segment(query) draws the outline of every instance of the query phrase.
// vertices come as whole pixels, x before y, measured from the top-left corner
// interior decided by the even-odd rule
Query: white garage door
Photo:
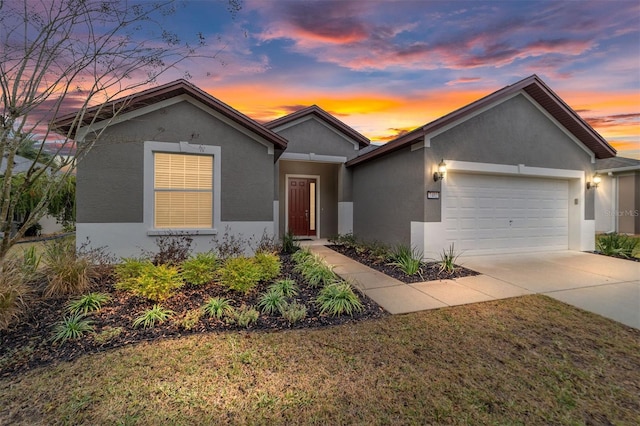
[[[455,247],[467,254],[481,254],[504,253],[519,251],[552,250],[568,249],[568,181],[564,180],[505,176],[453,173],[447,173],[445,186],[443,190],[443,219],[448,243],[455,243]]]

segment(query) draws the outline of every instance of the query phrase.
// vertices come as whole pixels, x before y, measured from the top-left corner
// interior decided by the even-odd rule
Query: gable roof
[[[348,136],[357,142],[361,148],[369,145],[371,143],[369,139],[316,105],[312,105],[297,111],[269,122],[264,125],[269,129],[275,129],[286,124],[288,124],[306,116],[315,116],[338,131]]]
[[[105,104],[89,108],[84,116],[82,125],[88,125],[93,122],[97,122],[113,118],[112,111],[119,111],[118,114],[123,114],[181,95],[188,95],[210,108],[264,138],[278,148],[285,149],[287,144],[286,139],[195,86],[185,80],[181,79],[170,83],[149,89],[111,101]],[[58,118],[52,123],[52,128],[68,133],[74,125],[77,113],[71,113]],[[79,130],[77,125],[73,132]]]
[[[536,74],[503,88],[493,93],[399,137],[391,141],[374,151],[359,156],[346,163],[347,166],[352,166],[395,151],[419,141],[426,135],[465,117],[497,101],[521,91],[525,92],[563,126],[595,154],[595,158],[609,158],[616,155],[616,150],[598,133],[541,80]]]
[[[604,159],[598,159],[596,162],[596,171],[602,172],[606,172],[627,171],[640,170],[640,160],[634,159],[632,158],[620,157],[615,157]]]

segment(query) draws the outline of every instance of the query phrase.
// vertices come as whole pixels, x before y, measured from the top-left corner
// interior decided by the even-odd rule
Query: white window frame
[[[143,220],[147,235],[181,234],[186,235],[213,235],[217,233],[217,227],[220,223],[221,189],[221,147],[208,145],[192,144],[185,142],[173,143],[150,141],[144,141],[144,189]],[[155,228],[154,213],[154,156],[156,152],[181,154],[204,155],[213,156],[213,197],[212,216],[213,228]]]

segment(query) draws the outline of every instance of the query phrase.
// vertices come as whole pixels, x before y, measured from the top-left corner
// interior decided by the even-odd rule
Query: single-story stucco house
[[[262,125],[184,80],[153,88],[114,102],[112,110],[123,110],[115,119],[107,115],[77,131],[78,142],[84,143],[109,122],[104,134],[77,167],[77,240],[108,247],[115,254],[129,257],[154,246],[155,237],[169,232],[192,234],[198,250],[209,250],[212,237],[226,232],[259,237],[265,232],[279,237],[288,230],[304,238],[324,238],[352,232],[362,240],[411,245],[424,252],[425,257],[435,257],[451,244],[467,254],[492,254],[539,250],[593,250],[596,229],[595,190],[587,187],[596,171],[597,161],[614,157],[617,152],[535,74],[374,149],[368,139],[319,107],[312,106]],[[71,115],[56,122],[58,129],[70,130]]]

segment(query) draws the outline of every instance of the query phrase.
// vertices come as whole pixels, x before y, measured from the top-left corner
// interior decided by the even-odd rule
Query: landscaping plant
[[[242,305],[239,309],[235,310],[232,315],[229,319],[231,323],[234,323],[242,327],[248,328],[252,324],[256,323],[259,317],[259,311],[251,306]]]
[[[134,320],[133,325],[134,329],[141,326],[144,328],[151,328],[157,323],[162,323],[169,319],[173,316],[174,312],[170,310],[163,308],[160,304],[156,304],[151,308],[146,311]]]
[[[307,314],[307,309],[305,305],[294,301],[294,302],[284,304],[280,311],[282,316],[291,324],[293,324],[303,320]]]
[[[0,261],[0,331],[8,328],[11,324],[19,319],[27,311],[27,302],[32,292],[32,290],[25,279],[23,264],[16,258],[8,257]]]
[[[189,309],[176,323],[182,328],[186,330],[192,330],[198,323],[203,314],[202,310],[198,309]]]
[[[269,252],[260,251],[256,253],[253,259],[260,269],[261,273],[261,276],[260,280],[265,281],[269,281],[275,278],[280,274],[281,266],[280,260],[277,254]]]
[[[413,275],[419,273],[422,263],[423,254],[416,248],[411,248],[405,245],[397,245],[394,249],[391,255],[392,262],[389,263],[389,265],[397,267],[408,275]]]
[[[308,258],[313,257],[313,255],[309,249],[307,248],[301,248],[294,253],[292,254],[291,259],[297,264],[304,263]]]
[[[281,293],[286,297],[295,297],[298,293],[298,287],[296,283],[293,279],[287,278],[289,279],[282,279],[277,281],[270,286],[269,289],[275,289]]]
[[[258,303],[258,307],[260,307],[263,313],[268,314],[274,314],[280,312],[286,303],[286,298],[282,292],[278,288],[274,287],[270,287],[269,289],[260,296]]]
[[[245,257],[231,257],[226,260],[224,265],[219,271],[219,275],[220,283],[232,289],[246,294],[252,290],[258,283],[262,276],[262,270],[253,259]]]
[[[351,285],[346,282],[334,282],[323,287],[316,300],[317,304],[319,305],[321,314],[327,313],[333,316],[345,314],[351,315],[362,310],[363,306],[358,297],[353,290]]]
[[[67,310],[72,314],[80,313],[85,314],[91,312],[100,310],[103,304],[104,304],[111,300],[111,296],[107,294],[103,293],[92,292],[78,299],[68,302],[67,306]]]
[[[614,233],[605,234],[598,237],[596,246],[598,251],[605,255],[622,257],[627,258],[633,258],[633,252],[640,243],[640,238],[636,238],[622,234]]]
[[[136,278],[142,275],[143,271],[150,266],[153,266],[150,260],[142,258],[122,258],[121,263],[117,264],[114,269],[117,280],[120,284]]]
[[[212,240],[212,243],[216,250],[219,258],[223,261],[233,257],[240,257],[244,255],[245,249],[250,243],[241,236],[243,235],[237,235],[231,234],[231,229],[227,227],[220,241],[216,235]]]
[[[293,254],[300,250],[300,246],[294,235],[290,230],[282,236],[282,253]]]
[[[217,297],[213,297],[208,300],[203,307],[203,311],[210,317],[214,317],[221,320],[224,316],[231,316],[234,310],[230,300],[225,298]]]
[[[454,273],[457,268],[455,263],[460,254],[456,254],[453,242],[448,249],[444,249],[440,257],[440,261],[438,262],[440,267],[439,273],[445,272],[449,274]]]
[[[185,281],[194,285],[201,285],[209,283],[215,279],[218,266],[218,260],[216,255],[210,251],[206,253],[198,253],[183,262],[181,267],[182,269],[182,277]]]
[[[45,296],[61,296],[82,293],[88,290],[92,282],[97,276],[96,271],[89,259],[83,256],[76,256],[74,239],[70,238],[61,238],[48,242],[45,246],[43,257],[44,265],[43,274],[46,278],[46,283],[44,293]]]
[[[70,339],[76,339],[82,337],[85,333],[95,331],[91,320],[85,319],[85,314],[79,313],[72,314],[63,318],[61,322],[55,325],[54,330],[53,343],[59,342],[63,344]]]
[[[177,267],[163,264],[157,266],[150,263],[145,263],[137,276],[132,277],[116,283],[116,288],[128,291],[136,295],[155,301],[163,301],[172,295],[173,291],[183,286],[184,284]]]
[[[42,256],[37,253],[36,246],[32,245],[28,248],[23,250],[23,254],[22,271],[25,277],[25,279],[29,280],[37,276],[38,272],[38,268],[40,264]]]
[[[294,261],[296,262],[295,271],[300,273],[308,284],[315,287],[325,285],[336,280],[337,276],[333,271],[319,256],[311,254],[304,254],[302,249],[294,255]],[[303,254],[297,256],[297,253],[303,253]]]
[[[152,259],[152,263],[156,265],[167,265],[178,266],[188,259],[191,251],[191,246],[193,242],[193,237],[188,235],[177,235],[170,234],[166,235],[163,235],[155,239],[158,250],[156,253],[150,252],[143,252],[144,257]]]

